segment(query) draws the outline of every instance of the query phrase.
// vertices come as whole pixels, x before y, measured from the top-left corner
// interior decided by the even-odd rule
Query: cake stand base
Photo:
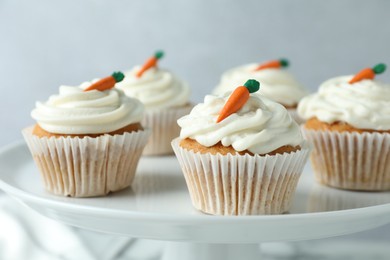
[[[162,258],[162,260],[184,260],[182,259],[191,260],[235,260],[239,259],[252,260],[260,260],[261,254],[259,244],[214,244],[202,243],[180,242],[166,242]]]

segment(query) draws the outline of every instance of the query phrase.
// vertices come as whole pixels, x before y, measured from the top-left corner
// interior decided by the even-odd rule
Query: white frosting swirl
[[[214,94],[222,94],[227,91],[231,91],[243,84],[249,79],[255,79],[261,82],[261,90],[255,93],[263,95],[268,98],[287,106],[293,106],[297,104],[301,98],[308,94],[302,85],[298,83],[294,77],[290,73],[283,69],[265,69],[257,71],[253,70],[259,65],[252,62],[252,64],[245,65],[231,69],[224,73],[218,86],[213,91]]]
[[[208,95],[205,97],[204,102],[199,104],[194,107],[190,114],[179,119],[178,123],[181,128],[180,136],[182,139],[189,138],[195,140],[202,145],[208,147],[212,146],[220,142],[225,146],[231,146],[237,151],[241,151],[248,150],[255,154],[264,154],[269,153],[282,146],[288,145],[295,146],[302,144],[303,140],[299,127],[283,106],[264,97],[260,97],[252,94],[247,102],[240,110],[226,118],[219,123],[216,123],[219,113],[225,104],[230,94],[230,92],[220,96]]]
[[[93,90],[84,92],[83,90],[92,84],[85,81],[80,87],[64,86],[60,86],[59,94],[51,96],[45,103],[37,102],[36,107],[31,114],[41,128],[50,133],[65,134],[89,134],[108,133],[124,127],[130,124],[140,122],[143,117],[144,107],[138,100],[127,97],[122,91],[115,89],[111,89],[104,91]]]
[[[144,72],[140,78],[136,77],[136,74],[141,67],[137,66],[130,71],[125,73],[125,77],[123,81],[116,84],[116,87],[123,90],[126,95],[139,99],[145,106],[147,110],[154,110],[173,107],[182,106],[189,102],[190,89],[186,83],[180,80],[170,72],[166,70],[158,68],[152,68]]]
[[[332,123],[340,121],[345,122],[359,129],[386,130],[390,130],[390,85],[373,80],[364,80],[351,84],[347,83],[353,76],[343,76],[328,80],[319,87],[319,92],[306,97],[299,103],[298,112],[301,117],[308,119],[315,117],[324,122],[328,123]]]

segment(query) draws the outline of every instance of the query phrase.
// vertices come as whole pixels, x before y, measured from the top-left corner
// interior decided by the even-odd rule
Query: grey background
[[[133,1],[71,0],[67,1],[49,0],[0,0],[0,119],[1,125],[0,146],[21,138],[20,129],[33,123],[29,114],[36,100],[45,100],[50,95],[57,92],[60,84],[78,84],[86,80],[107,75],[114,70],[126,70],[137,64],[141,63],[157,49],[164,49],[167,55],[161,62],[161,66],[169,68],[192,85],[192,100],[198,102],[216,85],[222,72],[234,66],[250,62],[285,57],[291,60],[291,72],[313,92],[323,80],[333,76],[353,73],[366,66],[371,66],[380,61],[390,63],[389,41],[390,37],[390,1],[338,0],[319,1],[307,0],[244,1],[222,0],[209,1],[203,0],[184,1],[176,0],[152,1]],[[379,76],[384,80],[390,80],[390,73]]]
[[[48,96],[56,92],[61,84],[78,84],[86,80],[107,75],[116,70],[125,70],[141,62],[157,49],[164,49],[167,55],[161,62],[161,66],[170,69],[192,85],[192,101],[198,102],[216,85],[222,72],[234,66],[250,62],[286,57],[291,61],[290,71],[313,92],[323,80],[333,76],[353,73],[364,67],[383,62],[390,64],[390,17],[390,1],[380,0],[365,1],[361,0],[336,0],[320,1],[308,0],[242,1],[226,0],[210,1],[202,0],[128,1],[120,0],[110,1],[88,0],[80,1],[34,0],[0,0],[0,147],[21,138],[20,129],[33,123],[29,114],[36,100],[46,100]],[[389,225],[384,228],[360,234],[367,237],[390,240]],[[390,73],[379,76],[385,81],[390,81]]]

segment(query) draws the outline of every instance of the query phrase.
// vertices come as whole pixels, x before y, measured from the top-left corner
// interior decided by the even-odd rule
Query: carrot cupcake
[[[308,120],[303,127],[305,137],[314,144],[314,150],[311,156],[311,161],[318,181],[329,186],[343,189],[376,191],[383,190],[390,190],[390,85],[379,82],[374,79],[375,74],[382,73],[385,69],[385,64],[379,64],[372,68],[366,68],[354,76],[344,76],[331,79],[321,85],[318,92],[303,99],[298,106],[298,112],[301,117]]]
[[[235,89],[233,93],[227,93],[218,96],[210,95],[205,96],[204,102],[196,105],[189,114],[179,119],[178,123],[181,128],[180,137],[171,142],[184,174],[194,207],[203,212],[218,215],[241,215],[278,214],[288,211],[303,167],[306,161],[309,151],[301,135],[299,127],[283,106],[259,95],[251,94],[259,89],[259,83],[255,80],[248,80],[244,85]]]
[[[233,89],[244,81],[249,78],[253,78],[261,82],[262,88],[258,93],[285,106],[294,119],[299,123],[303,122],[301,118],[297,115],[296,110],[298,103],[307,93],[304,87],[294,78],[292,74],[285,70],[289,65],[289,62],[285,59],[280,59],[266,62],[261,64],[253,63],[240,66],[229,70],[222,75],[220,83],[213,91],[214,94],[222,94]]]
[[[170,142],[179,135],[180,130],[176,123],[177,119],[186,114],[188,114],[192,107],[189,101],[190,90],[187,84],[178,78],[168,70],[157,67],[158,60],[162,58],[163,52],[159,51],[152,57],[147,60],[143,66],[137,66],[128,72],[124,80],[115,86],[124,91],[127,96],[137,98],[145,105],[146,111],[142,124],[152,129],[152,135],[144,151],[144,155],[161,155],[173,153]]]
[[[51,96],[46,102],[37,102],[36,107],[31,114],[38,123],[23,130],[23,134],[35,161],[40,170],[44,185],[49,192],[59,195],[77,197],[101,196],[128,187],[132,182],[139,159],[150,134],[148,130],[144,130],[140,123],[142,119],[144,110],[143,106],[138,100],[127,97],[122,91],[113,88],[115,83],[123,79],[124,75],[118,71],[111,76],[96,81],[83,83],[79,87],[61,86],[59,90],[59,94]]]

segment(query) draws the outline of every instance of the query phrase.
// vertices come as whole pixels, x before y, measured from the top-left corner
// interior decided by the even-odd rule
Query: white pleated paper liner
[[[303,134],[307,140],[313,144],[313,151],[311,155],[311,162],[317,180],[326,185],[342,189],[372,191],[379,191],[390,190],[390,134],[386,133],[369,133],[325,131],[310,130],[302,127]]]
[[[83,197],[102,196],[112,192],[118,191],[130,186],[135,174],[139,159],[150,134],[150,130],[146,130],[121,134],[122,135],[103,135],[95,138],[87,137],[82,138],[76,137],[39,137],[32,134],[33,127],[28,127],[22,131],[24,137],[35,161],[40,171],[44,186],[49,192],[59,195],[77,197]]]
[[[193,205],[197,209],[208,214],[221,215],[245,215],[278,214],[286,212],[289,210],[301,172],[307,160],[309,152],[308,146],[305,143],[300,150],[295,152],[282,154],[261,156],[257,155],[223,155],[219,154],[213,155],[209,153],[204,154],[191,151],[183,148],[179,146],[180,139],[178,138],[172,141],[172,145],[185,177]]]
[[[142,124],[152,130],[152,134],[147,145],[146,146],[143,153],[145,155],[163,155],[172,154],[173,152],[171,145],[171,141],[175,138],[180,135],[180,128],[177,123],[177,120],[183,116],[189,114],[192,108],[192,105],[188,105],[181,107],[171,108],[154,111],[146,111]]]

